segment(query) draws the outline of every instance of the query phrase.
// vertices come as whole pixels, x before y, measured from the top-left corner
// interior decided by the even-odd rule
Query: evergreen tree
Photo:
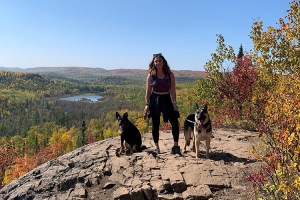
[[[239,52],[237,56],[238,59],[242,58],[244,55],[243,51],[243,47],[241,43],[239,50]]]
[[[38,138],[37,134],[36,136],[35,134],[35,152],[37,153],[39,149]]]
[[[244,55],[243,50],[242,44],[241,43],[237,57],[237,67],[241,66],[241,63]]]
[[[82,141],[81,142],[82,146],[87,144],[85,134],[86,129],[87,129],[86,125],[85,120],[83,120],[81,128],[81,133],[82,133],[81,137]]]

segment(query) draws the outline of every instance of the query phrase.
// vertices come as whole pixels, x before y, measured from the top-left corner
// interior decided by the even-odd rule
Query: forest
[[[245,181],[250,181],[259,199],[300,199],[300,57],[300,45],[299,41],[300,29],[300,0],[293,0],[287,12],[287,16],[278,19],[278,26],[265,28],[263,22],[258,20],[253,23],[250,37],[253,43],[253,52],[244,52],[242,44],[237,51],[225,43],[225,39],[221,34],[217,35],[217,46],[215,52],[211,53],[211,58],[204,66],[206,72],[179,71],[175,72],[176,81],[177,103],[179,108],[181,127],[186,116],[194,111],[196,102],[202,105],[207,103],[213,127],[223,127],[240,128],[258,132],[259,145],[253,147],[250,153],[255,156],[256,160],[261,162],[261,168],[245,177]],[[0,188],[39,165],[49,160],[87,144],[118,135],[118,127],[115,117],[116,110],[121,113],[128,111],[129,117],[142,133],[150,132],[151,123],[143,119],[146,71],[118,70],[109,71],[102,69],[64,68],[57,70],[47,69],[32,69],[26,72],[16,72],[0,71]],[[59,101],[60,97],[85,93],[92,93],[102,96],[101,102],[94,103],[84,102],[73,102]]]
[[[115,117],[115,111],[122,112],[128,111],[130,118],[139,128],[142,133],[148,132],[150,126],[143,118],[146,70],[133,70],[126,75],[123,70],[117,70],[109,71],[102,69],[95,73],[97,69],[85,68],[62,68],[58,70],[54,68],[47,68],[45,69],[29,69],[30,72],[18,72],[0,71],[0,158],[3,162],[0,163],[0,182],[2,186],[10,182],[25,173],[29,170],[48,160],[73,150],[83,145],[118,135],[118,127]],[[206,75],[202,72],[183,72],[177,71],[177,87],[179,95],[186,88],[195,88],[195,81]],[[96,94],[103,97],[101,101],[93,103],[85,101],[65,101],[59,100],[59,98],[80,94]],[[185,110],[186,114],[192,110]],[[182,106],[182,112],[185,112]]]

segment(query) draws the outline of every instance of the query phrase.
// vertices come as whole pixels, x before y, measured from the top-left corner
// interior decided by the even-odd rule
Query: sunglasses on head
[[[162,53],[156,53],[158,54],[153,54],[153,58],[160,56],[162,56]]]

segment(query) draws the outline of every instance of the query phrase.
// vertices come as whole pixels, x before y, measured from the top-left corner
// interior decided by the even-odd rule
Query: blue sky
[[[205,64],[210,58],[211,53],[215,52],[217,44],[216,34],[223,34],[226,45],[231,45],[237,53],[241,43],[245,51],[250,51],[252,47],[252,42],[249,36],[253,22],[258,19],[263,21],[265,27],[270,26],[277,26],[278,18],[286,16],[290,0],[253,0],[249,1],[241,0],[156,0],[48,0],[0,0],[0,66],[25,68],[34,67],[63,67],[67,66],[98,67],[109,69],[125,68],[132,69],[147,69],[153,53],[163,53],[173,70],[191,70],[202,71]]]

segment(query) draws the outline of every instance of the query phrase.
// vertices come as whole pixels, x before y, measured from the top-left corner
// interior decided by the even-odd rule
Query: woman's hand
[[[175,111],[178,111],[177,103],[175,102],[171,102],[173,103],[173,107]]]
[[[149,109],[147,104],[144,109],[144,113],[148,113],[147,112]]]
[[[144,119],[146,120],[148,117],[149,106],[147,104],[144,109]]]

